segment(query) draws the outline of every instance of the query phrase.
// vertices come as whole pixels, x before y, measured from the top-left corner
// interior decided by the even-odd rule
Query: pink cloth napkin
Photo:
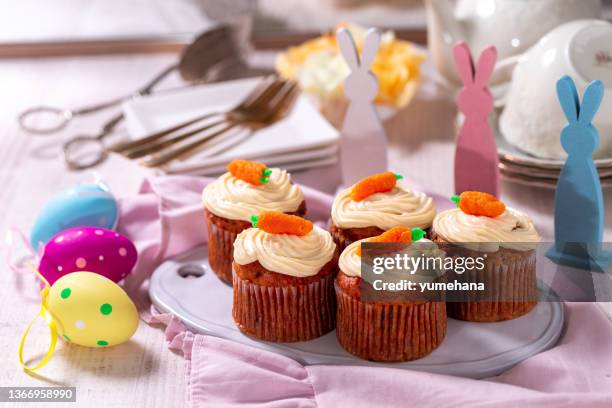
[[[176,317],[149,309],[146,293],[146,280],[156,265],[163,260],[206,241],[206,229],[201,202],[201,190],[210,179],[180,176],[150,179],[143,184],[139,195],[123,200],[120,231],[134,240],[140,252],[140,261],[125,286],[137,300],[143,311],[143,319],[150,324],[159,323],[165,325],[170,348],[184,354],[187,366],[187,398],[192,407],[233,407],[244,406],[277,408],[292,407],[393,407],[397,406],[438,407],[612,407],[612,326],[597,305],[586,303],[566,304],[567,326],[562,341],[552,349],[524,361],[500,376],[486,380],[475,380],[399,369],[350,366],[305,366],[289,358],[218,338],[189,332]],[[304,187],[309,216],[322,221],[327,219],[332,196]]]

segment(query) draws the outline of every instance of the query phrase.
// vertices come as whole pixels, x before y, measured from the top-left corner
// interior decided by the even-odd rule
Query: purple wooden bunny
[[[464,84],[464,88],[460,92],[457,99],[458,108],[465,118],[458,135],[455,157],[455,191],[458,195],[464,191],[480,191],[490,193],[499,198],[499,162],[496,143],[493,132],[489,124],[489,116],[493,109],[493,98],[487,86],[488,81],[495,66],[497,54],[496,48],[492,46],[488,47],[481,54],[475,67],[469,48],[463,41],[454,46],[454,56],[457,69]]]
[[[343,124],[341,142],[341,164],[343,185],[349,186],[361,179],[373,174],[387,171],[387,163],[386,140],[384,129],[373,102],[378,92],[378,83],[374,74],[370,71],[370,67],[377,54],[380,41],[380,33],[374,29],[369,29],[366,35],[360,59],[354,42],[349,29],[342,28],[337,31],[337,38],[340,49],[345,60],[351,71],[344,83],[344,92],[350,103]]]

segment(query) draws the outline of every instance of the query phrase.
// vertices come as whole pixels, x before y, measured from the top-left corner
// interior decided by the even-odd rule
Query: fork
[[[176,159],[186,159],[199,151],[214,140],[237,127],[243,128],[248,131],[247,137],[258,129],[268,126],[285,116],[294,103],[298,93],[298,88],[295,82],[276,79],[266,87],[250,94],[245,100],[233,109],[221,115],[221,120],[167,140],[149,146],[139,150],[138,154],[154,152],[141,160],[141,164],[150,167],[157,167]],[[197,140],[170,149],[168,148],[198,133],[204,133]],[[215,129],[218,125],[219,129]]]
[[[221,112],[210,112],[174,126],[133,141],[122,142],[109,147],[109,150],[133,159],[142,157],[149,154],[154,153],[197,134],[208,130],[225,122],[225,116],[235,110],[247,109],[254,104],[258,104],[261,99],[266,97],[277,88],[281,82],[276,76],[272,75],[265,78],[235,107],[227,113]],[[220,119],[178,135],[168,138],[168,136],[178,131],[215,117],[219,117]]]

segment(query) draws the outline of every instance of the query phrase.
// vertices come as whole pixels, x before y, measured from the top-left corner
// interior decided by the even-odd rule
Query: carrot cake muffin
[[[276,168],[267,168],[264,164],[241,160],[234,160],[227,166],[228,172],[222,175],[216,180],[205,187],[202,194],[208,231],[208,258],[211,267],[218,277],[230,285],[232,281],[232,263],[233,243],[239,233],[251,226],[250,219],[251,215],[257,215],[264,211],[276,211],[303,216],[307,212],[303,194],[300,188],[292,183],[290,174],[284,170]]]
[[[240,232],[234,244],[233,307],[232,313],[235,323],[242,332],[263,340],[275,342],[293,342],[310,340],[322,336],[335,328],[335,301],[333,281],[337,273],[338,251],[329,233],[301,217],[275,212],[264,212],[258,217],[253,217],[253,227]]]
[[[335,286],[338,307],[337,318],[337,338],[342,347],[350,353],[364,359],[382,362],[395,362],[408,361],[424,357],[438,347],[445,336],[447,325],[445,301],[428,301],[423,299],[367,302],[363,300],[362,291],[361,262],[361,243],[367,240],[355,241],[343,251],[339,259],[339,271]],[[443,257],[443,252],[432,247],[431,241],[421,238],[424,234],[422,230],[396,227],[377,237],[369,238],[375,242],[401,242],[430,243],[419,248],[415,245],[408,247],[404,251],[410,251],[412,256],[418,256],[422,253],[428,256]],[[409,278],[412,282],[422,281],[436,281],[443,275],[443,271],[418,271]]]
[[[535,249],[541,239],[531,219],[526,215],[516,210],[509,208],[490,194],[472,191],[453,197],[458,207],[440,213],[435,218],[432,229],[432,238],[434,242],[444,244],[448,256],[479,258],[483,259],[484,267],[480,270],[476,268],[449,276],[449,281],[455,279],[459,282],[468,283],[484,283],[484,291],[480,293],[465,291],[460,294],[460,301],[447,303],[448,316],[462,320],[481,322],[493,322],[516,318],[529,312],[537,303],[537,290]]]
[[[403,177],[390,172],[386,172],[367,177],[351,187],[340,192],[336,197],[333,203],[331,216],[332,220],[330,231],[341,251],[355,241],[379,235],[385,231],[394,227],[400,226],[408,228],[420,228],[428,232],[436,213],[435,205],[432,198],[423,193],[412,190],[396,181]]]

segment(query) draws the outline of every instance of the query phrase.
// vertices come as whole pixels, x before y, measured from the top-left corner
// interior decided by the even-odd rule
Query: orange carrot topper
[[[403,176],[390,172],[386,172],[373,175],[365,178],[356,183],[353,187],[350,196],[353,201],[361,201],[369,196],[377,193],[390,191],[396,186],[397,180],[401,180]]]
[[[228,164],[227,169],[233,176],[244,181],[257,186],[268,183],[272,170],[268,169],[266,165],[258,162],[243,160],[233,160]]]
[[[259,216],[251,215],[252,226],[260,229],[271,234],[284,234],[300,236],[306,235],[312,231],[313,227],[313,223],[310,221],[295,215],[291,215],[273,211],[262,212]]]
[[[425,233],[422,229],[418,228],[395,227],[377,236],[367,239],[366,242],[381,243],[409,243],[417,241],[424,237]],[[362,253],[361,246],[360,245],[356,252],[359,257]]]
[[[466,191],[457,196],[450,197],[464,213],[477,216],[485,216],[493,218],[497,217],[505,212],[505,204],[492,195],[487,193],[474,191]]]

